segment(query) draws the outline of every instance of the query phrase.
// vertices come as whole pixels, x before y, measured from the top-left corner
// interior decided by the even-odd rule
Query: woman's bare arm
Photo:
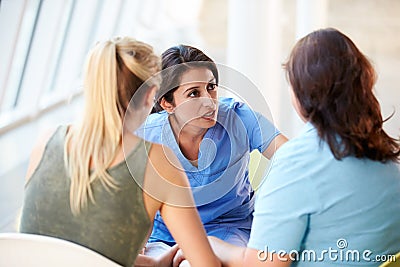
[[[178,160],[171,150],[160,145],[153,145],[149,155],[149,166],[146,171],[146,175],[145,189],[147,197],[152,199],[148,203],[161,203],[160,209],[162,217],[175,240],[183,251],[187,260],[189,261],[192,267],[201,266],[220,266],[219,262],[212,250],[196,208],[193,198],[190,186],[185,173]],[[154,217],[155,211],[151,206],[147,208],[152,213],[148,215]]]
[[[235,246],[219,239],[215,237],[209,237],[210,242],[214,251],[218,257],[221,261],[224,267],[241,267],[245,266],[260,267],[288,267],[291,265],[291,261],[288,255],[278,255],[274,253],[273,254],[269,253],[267,258],[264,253],[252,248],[241,247]]]
[[[269,159],[271,159],[274,154],[281,145],[282,145],[289,140],[282,134],[278,134],[269,145],[262,153],[263,156]]]

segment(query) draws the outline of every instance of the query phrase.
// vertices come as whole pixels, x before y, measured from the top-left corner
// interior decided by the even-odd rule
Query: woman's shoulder
[[[243,102],[235,100],[237,99],[226,97],[221,97],[219,98],[218,99],[219,109],[225,111],[239,109],[246,109],[249,107]]]
[[[232,118],[232,116],[236,116],[242,120],[243,121],[248,121],[248,120],[252,121],[257,119],[259,115],[253,110],[245,103],[232,98],[231,98],[222,97],[218,99],[219,107],[218,114],[220,119],[221,118]]]
[[[179,160],[177,158],[174,152],[168,147],[162,144],[155,143],[151,142],[147,142],[151,145],[151,149],[149,153],[149,158],[152,164],[156,167],[165,170],[163,171],[168,171],[168,168],[172,167],[171,168],[180,166]]]
[[[29,180],[33,173],[36,169],[44,154],[51,140],[53,140],[57,135],[61,134],[65,135],[68,129],[68,125],[60,125],[57,127],[49,128],[44,131],[39,137],[34,145],[30,156],[30,160],[27,171],[26,176],[26,180]]]
[[[145,130],[154,130],[161,129],[167,122],[168,124],[168,114],[166,111],[162,111],[160,112],[150,114],[142,124],[142,125],[135,131],[140,133]]]
[[[321,143],[315,128],[307,124],[301,130],[295,137],[291,138],[281,146],[277,151],[275,156],[280,159],[284,158],[286,160],[292,160],[298,158],[296,157],[302,158],[304,162],[308,159],[320,156],[319,153],[323,152],[323,145]]]
[[[143,126],[150,127],[155,127],[160,125],[164,123],[168,117],[168,113],[165,110],[150,114],[146,119],[143,125]]]
[[[254,132],[254,129],[260,129],[266,137],[271,137],[270,135],[276,136],[279,131],[274,125],[270,114],[265,114],[265,112],[259,112],[253,109],[247,104],[243,102],[238,101],[232,98],[221,98],[219,104],[218,119],[224,123],[233,123],[236,129],[239,124],[236,122],[240,121],[248,132],[250,133]]]
[[[190,185],[187,179],[185,172],[176,156],[172,150],[165,146],[160,144],[152,144],[149,154],[148,167],[146,179],[146,193],[152,196],[156,199],[162,202],[166,202],[175,205],[182,206],[193,205],[193,201],[191,193]]]
[[[67,132],[69,128],[69,126],[65,125],[60,125],[56,127],[47,128],[42,134],[40,134],[33,148],[34,153],[38,152],[42,152],[39,154],[42,154],[49,142],[58,136],[64,137]]]
[[[145,121],[135,132],[136,135],[148,141],[159,143],[161,142],[160,136],[163,129],[168,122],[169,124],[168,118],[168,114],[164,111],[160,112],[151,114],[147,117]]]

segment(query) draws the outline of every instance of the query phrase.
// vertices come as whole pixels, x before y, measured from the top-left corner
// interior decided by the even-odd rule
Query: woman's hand
[[[179,246],[176,244],[172,247],[166,252],[157,258],[157,263],[156,267],[169,267],[172,265],[173,261],[174,260],[178,250],[179,251],[180,251]]]
[[[187,261],[184,255],[182,250],[180,248],[176,253],[173,259],[173,265],[171,266],[175,267],[186,266],[190,266]],[[187,264],[188,265],[184,265],[183,263],[186,262]],[[180,264],[182,263],[182,265]]]
[[[170,267],[172,264],[174,257],[177,252],[179,248],[178,245],[175,245],[168,250],[168,251],[156,258],[151,257],[143,254],[143,252],[137,256],[134,267]]]

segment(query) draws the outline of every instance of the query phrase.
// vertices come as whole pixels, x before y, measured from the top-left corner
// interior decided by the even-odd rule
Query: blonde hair
[[[123,118],[130,100],[140,86],[154,74],[160,70],[160,58],[155,55],[151,46],[128,37],[117,37],[106,41],[97,43],[88,55],[85,68],[84,79],[85,107],[84,114],[80,125],[72,129],[67,133],[64,152],[65,165],[71,177],[70,198],[71,210],[73,214],[78,214],[82,208],[86,207],[89,199],[94,203],[94,197],[91,185],[97,178],[108,191],[118,188],[114,178],[107,173],[107,169],[112,162],[121,143]],[[93,169],[89,170],[92,164]]]

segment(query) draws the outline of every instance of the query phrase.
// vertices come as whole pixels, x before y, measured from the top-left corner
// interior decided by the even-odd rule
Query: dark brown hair
[[[160,88],[156,97],[158,101],[163,98],[170,103],[174,103],[173,94],[176,91],[180,84],[181,76],[189,69],[200,67],[208,68],[213,74],[216,80],[217,85],[219,77],[217,68],[213,60],[202,51],[194,47],[186,45],[179,45],[170,48],[162,53],[162,80]],[[164,110],[157,102],[153,112]]]
[[[349,155],[359,158],[367,158],[377,161],[385,162],[389,160],[398,161],[400,153],[398,140],[391,138],[383,129],[383,121],[379,104],[373,93],[373,89],[377,76],[375,71],[368,59],[364,56],[350,39],[336,29],[329,28],[313,32],[298,41],[291,53],[288,61],[284,64],[290,84],[300,106],[302,115],[315,126],[321,139],[327,142],[335,158],[340,159]]]

